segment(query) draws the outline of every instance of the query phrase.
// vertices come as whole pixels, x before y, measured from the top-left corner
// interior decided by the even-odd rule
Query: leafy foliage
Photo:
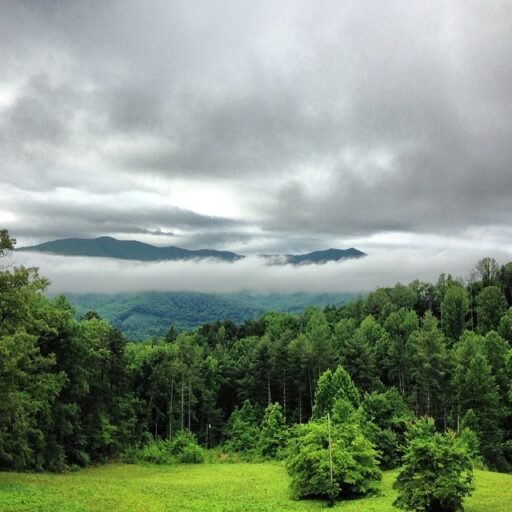
[[[377,464],[377,454],[372,445],[364,436],[360,426],[352,413],[341,421],[333,422],[331,431],[332,473],[332,483],[330,475],[329,436],[329,427],[326,419],[319,419],[303,425],[296,426],[288,447],[287,470],[291,478],[291,489],[295,498],[313,497],[344,498],[351,496],[368,494],[376,489],[381,478],[381,474]],[[346,402],[350,409],[350,404]]]
[[[140,446],[130,446],[122,455],[122,460],[129,463],[173,464],[177,462],[182,463],[200,463],[204,461],[204,451],[198,444],[195,438],[190,432],[183,430],[176,433],[172,439],[156,439],[150,438]]]
[[[382,393],[376,392],[365,395],[361,408],[364,419],[364,430],[367,437],[375,446],[378,452],[382,468],[393,468],[399,465],[405,442],[405,433],[407,429],[407,425],[414,417],[400,394],[394,387]]]
[[[480,332],[485,333],[491,330],[496,330],[498,329],[501,317],[505,313],[506,307],[506,302],[505,297],[500,287],[493,285],[484,288],[478,296],[477,299],[477,312]]]
[[[260,427],[260,434],[258,446],[259,451],[263,457],[270,458],[277,457],[285,446],[288,438],[288,431],[280,403],[275,403],[268,406],[265,411]]]
[[[409,444],[403,460],[403,466],[393,487],[398,491],[398,496],[394,503],[396,507],[404,510],[416,512],[455,512],[461,510],[463,499],[472,493],[472,464],[465,444],[452,433],[442,434],[436,433],[434,424],[431,419],[420,419],[411,429],[408,435]]]
[[[441,319],[444,333],[449,338],[456,341],[462,333],[465,327],[466,317],[469,311],[469,301],[466,292],[462,286],[450,286],[446,291],[441,306]]]
[[[313,418],[317,419],[326,416],[327,412],[332,414],[335,402],[340,399],[344,399],[355,406],[359,404],[359,393],[349,374],[342,366],[338,366],[334,372],[327,370],[321,375],[317,385],[317,389],[315,395],[315,402],[313,410]]]
[[[258,416],[256,411],[248,399],[246,400],[240,409],[236,408],[233,412],[228,422],[226,430],[229,441],[225,444],[227,449],[234,452],[247,453],[251,453],[255,451],[258,441],[259,433]]]
[[[204,461],[203,449],[198,444],[194,436],[189,431],[183,430],[178,432],[170,442],[169,453],[177,458],[178,462],[187,463],[200,463]]]

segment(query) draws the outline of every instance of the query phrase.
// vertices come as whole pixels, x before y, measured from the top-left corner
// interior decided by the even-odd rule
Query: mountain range
[[[70,238],[46,242],[37,245],[19,248],[18,251],[29,251],[49,253],[70,256],[104,257],[127,260],[152,261],[193,259],[198,258],[215,258],[230,261],[240,260],[243,256],[227,251],[219,251],[207,249],[190,250],[174,246],[160,247],[133,240],[118,240],[111,237],[104,236],[92,239]]]
[[[104,257],[127,260],[151,261],[178,260],[213,258],[232,262],[245,257],[234,252],[209,249],[190,250],[174,246],[159,247],[133,240],[120,240],[106,236],[91,239],[75,238],[69,238],[45,242],[37,245],[18,248],[17,251],[31,251],[70,256]],[[354,248],[344,249],[330,249],[303,254],[271,255],[263,255],[273,264],[289,264],[296,265],[325,263],[329,261],[337,261],[365,257],[365,253]]]

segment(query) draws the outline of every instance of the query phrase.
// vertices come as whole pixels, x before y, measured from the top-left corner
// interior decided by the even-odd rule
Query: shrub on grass
[[[204,454],[202,448],[196,444],[191,444],[185,447],[184,447],[182,451],[177,455],[178,462],[183,463],[192,463],[196,464],[204,462]]]
[[[345,401],[334,406],[335,414],[331,429],[332,481],[329,446],[329,426],[326,418],[313,421],[307,424],[296,426],[288,447],[287,470],[291,478],[291,488],[293,496],[298,499],[308,497],[325,497],[331,499],[367,494],[376,490],[382,475],[377,463],[376,452],[372,444],[364,436],[351,404]]]
[[[406,511],[417,512],[455,512],[461,510],[464,497],[470,495],[473,489],[472,482],[472,464],[465,442],[451,433],[444,434],[436,433],[433,419],[421,419],[413,426],[408,434],[409,443],[403,460],[403,464],[394,486],[398,493],[394,506]]]
[[[122,457],[123,461],[129,463],[172,464],[177,462],[182,463],[200,463],[204,461],[204,450],[198,445],[194,436],[190,433],[186,431],[180,431],[174,435],[173,440],[152,439],[148,441],[140,447],[131,447],[126,450]]]
[[[169,446],[171,455],[175,456],[178,462],[185,463],[200,463],[204,461],[204,450],[198,444],[195,437],[189,431],[182,430],[177,433],[170,442],[170,446]]]
[[[142,446],[139,451],[138,457],[140,462],[144,462],[156,464],[171,464],[173,461],[170,451],[170,445],[169,441],[157,439],[159,440],[153,440]]]

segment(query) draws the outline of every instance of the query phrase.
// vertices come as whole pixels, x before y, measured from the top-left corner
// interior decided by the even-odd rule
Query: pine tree
[[[502,291],[498,286],[488,286],[482,290],[480,294],[476,297],[477,309],[478,327],[480,332],[484,334],[491,330],[498,330],[502,315],[505,313],[507,304]]]
[[[389,336],[383,327],[370,315],[363,320],[352,337],[347,339],[342,347],[342,365],[348,372],[359,389],[366,391],[372,391],[379,382],[379,378],[376,366],[376,356],[378,356],[381,366],[385,366],[385,362],[389,349]]]
[[[512,348],[512,308],[509,308],[507,312],[501,317],[499,326],[498,331],[501,337],[508,341],[509,344]]]
[[[510,383],[509,375],[506,368],[508,355],[510,350],[507,342],[494,331],[490,331],[485,336],[483,345],[484,353],[491,368],[492,375],[493,375],[498,386],[502,403],[505,401]]]
[[[389,335],[389,351],[387,355],[387,361],[382,364],[386,370],[388,383],[396,386],[404,396],[409,389],[412,378],[411,373],[412,362],[408,348],[408,342],[412,333],[418,330],[419,326],[419,320],[416,312],[412,310],[401,309],[397,312],[391,313],[385,321],[384,326]]]
[[[462,416],[471,411],[475,421],[470,423],[466,420],[466,426],[470,427],[478,436],[482,454],[487,462],[495,468],[501,468],[502,460],[502,452],[503,432],[501,426],[503,411],[500,403],[498,387],[492,373],[491,368],[484,354],[478,352],[471,360],[468,366],[457,365],[454,375],[454,381],[459,409]]]
[[[314,380],[317,380],[323,371],[333,366],[335,362],[335,355],[330,327],[322,311],[313,308],[309,312],[308,319],[306,324],[305,333],[310,341],[312,350],[312,368]]]
[[[252,453],[256,448],[258,441],[259,422],[257,413],[255,409],[252,405],[249,400],[245,400],[241,408],[237,408],[233,411],[226,427],[226,432],[228,439],[226,446],[230,451],[242,453]]]
[[[422,329],[415,332],[410,336],[408,344],[412,365],[412,376],[415,382],[410,398],[413,406],[418,416],[426,415],[431,416],[446,423],[446,402],[449,391],[449,373],[451,364],[444,337],[438,328],[437,319],[428,311],[424,316]]]
[[[288,438],[288,433],[282,407],[278,402],[270,405],[266,408],[260,427],[260,433],[258,445],[258,449],[263,457],[272,458],[279,456],[279,452],[285,445]]]
[[[441,323],[444,334],[453,341],[455,341],[459,338],[463,331],[465,326],[465,320],[469,310],[469,303],[465,289],[459,286],[451,286],[446,291],[441,306]]]
[[[359,403],[359,393],[350,376],[346,370],[339,365],[334,372],[327,370],[322,374],[318,382],[315,395],[315,401],[313,411],[313,418],[320,418],[325,417],[327,413],[332,413],[335,402],[339,399],[343,399],[357,407]]]

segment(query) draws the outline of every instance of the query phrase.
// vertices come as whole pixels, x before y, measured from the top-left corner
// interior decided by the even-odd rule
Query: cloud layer
[[[510,209],[512,205],[512,5],[505,1],[445,2],[374,1],[206,2],[128,1],[57,2],[25,1],[3,3],[0,18],[0,154],[0,221],[25,244],[59,237],[111,235],[193,247],[206,246],[245,252],[294,252],[346,245],[353,239],[362,240],[363,250],[387,234],[399,232],[403,247],[411,247],[419,237],[439,241],[438,250],[454,239],[476,249],[482,243],[502,248],[510,244]]]
[[[450,273],[455,277],[467,278],[478,260],[488,255],[482,250],[454,249],[447,251],[416,249],[387,249],[362,259],[328,263],[319,265],[291,266],[271,265],[262,258],[253,256],[231,263],[212,260],[157,262],[153,263],[115,260],[106,258],[90,258],[68,257],[45,254],[16,252],[10,263],[18,265],[39,266],[41,274],[48,277],[52,283],[49,291],[56,293],[85,293],[89,292],[106,293],[129,292],[153,290],[160,291],[193,291],[211,293],[223,293],[245,291],[258,293],[333,292],[355,292],[366,293],[378,286],[391,286],[398,282],[408,283],[416,279],[435,282],[441,273]],[[512,260],[512,252],[497,252],[499,263],[505,263]]]

